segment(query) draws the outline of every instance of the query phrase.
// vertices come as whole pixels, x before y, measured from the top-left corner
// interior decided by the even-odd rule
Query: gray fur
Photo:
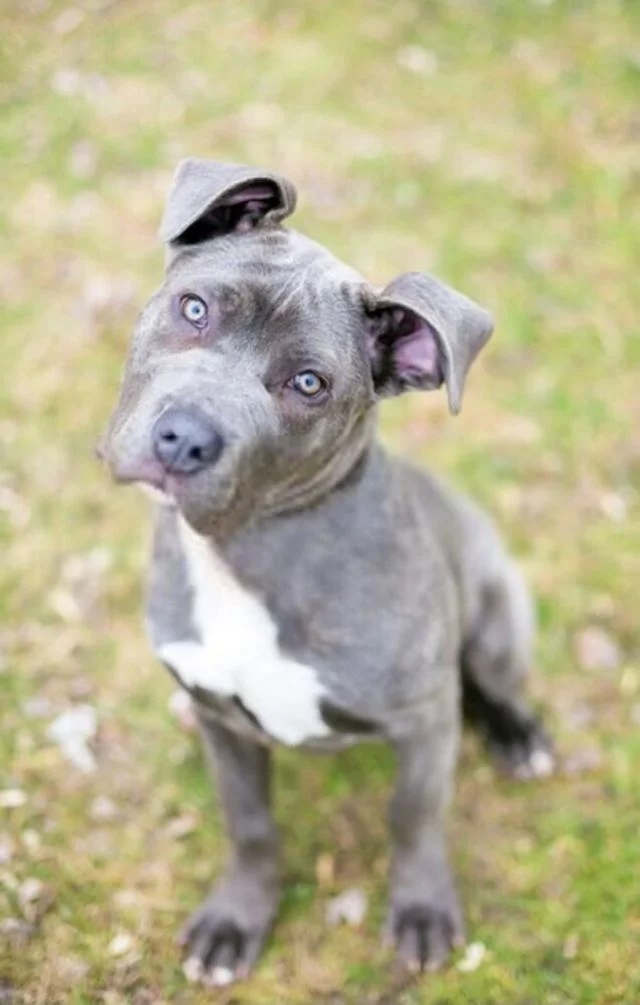
[[[530,662],[532,620],[529,599],[489,520],[471,504],[443,488],[434,478],[388,456],[375,441],[376,406],[380,398],[408,387],[434,388],[446,382],[452,412],[459,409],[467,371],[492,329],[487,313],[434,278],[412,273],[397,278],[379,294],[355,272],[310,240],[279,225],[296,204],[292,184],[268,172],[198,161],[182,162],[169,197],[162,233],[169,246],[166,280],[144,309],[137,325],[118,404],[105,439],[104,454],[119,481],[148,481],[168,492],[168,505],[159,507],[148,597],[148,624],[153,646],[198,638],[192,585],[178,530],[180,517],[208,541],[242,587],[263,604],[277,627],[278,643],[286,658],[312,669],[322,690],[326,734],[305,744],[333,750],[371,734],[388,740],[398,752],[398,785],[390,808],[393,855],[388,932],[409,968],[437,966],[463,934],[461,918],[446,854],[443,820],[450,794],[460,720],[461,665],[466,705],[505,767],[524,775],[547,742],[524,702],[522,690]],[[235,850],[230,871],[187,931],[193,972],[243,975],[252,964],[274,916],[276,842],[268,808],[268,753],[273,739],[237,697],[194,691],[206,746],[218,765],[221,793]],[[194,405],[215,424],[226,444],[218,462],[188,477],[168,477],[153,458],[152,428],[167,406]],[[301,401],[285,383],[294,372],[310,369],[328,378],[330,389],[320,403]],[[195,333],[179,308],[184,294],[195,294],[208,305],[207,329]]]

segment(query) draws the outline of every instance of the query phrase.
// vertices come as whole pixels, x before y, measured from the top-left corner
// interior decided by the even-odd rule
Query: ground
[[[446,2],[288,3],[283,0],[77,0],[74,7],[46,0],[4,0],[0,14],[2,77],[0,488],[0,1002],[200,1005],[205,1002],[424,1005],[636,1005],[640,998],[640,879],[638,864],[640,729],[640,535],[639,256],[640,18],[632,0]],[[450,418],[442,394],[415,394],[384,406],[381,435],[392,448],[443,473],[490,509],[524,566],[538,603],[540,626],[534,690],[556,736],[562,768],[552,781],[528,786],[499,779],[472,737],[465,738],[450,829],[470,940],[484,945],[485,956],[471,973],[452,967],[413,984],[398,980],[380,943],[388,849],[383,824],[393,765],[383,749],[362,747],[336,759],[278,756],[277,814],[285,836],[287,890],[279,925],[253,980],[229,992],[213,993],[186,984],[173,936],[224,860],[225,840],[197,744],[167,709],[173,686],[150,655],[143,635],[140,594],[149,534],[148,504],[132,490],[114,489],[91,453],[112,405],[135,312],[162,276],[162,252],[155,237],[165,191],[177,159],[190,153],[278,168],[296,181],[302,199],[295,223],[380,284],[405,269],[430,269],[492,309],[497,321],[494,340],[472,373],[462,416]],[[72,765],[48,730],[61,712],[80,704],[97,716],[94,772]],[[326,926],[329,899],[352,886],[366,891],[370,908],[360,928]]]

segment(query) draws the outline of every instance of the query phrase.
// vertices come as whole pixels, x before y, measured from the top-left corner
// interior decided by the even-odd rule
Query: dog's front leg
[[[263,746],[230,731],[212,720],[200,718],[200,727],[208,759],[215,774],[232,844],[232,857],[226,872],[218,882],[210,896],[188,922],[180,941],[189,948],[185,969],[187,976],[215,985],[222,985],[246,976],[258,957],[275,915],[279,899],[278,858],[278,835],[270,810],[270,751]]]
[[[458,727],[453,721],[445,725],[441,722],[394,741],[399,767],[396,787],[390,806],[392,849],[390,902],[388,921],[388,936],[395,944],[399,958],[411,970],[435,969],[442,964],[452,947],[463,942],[463,925],[454,883],[448,862],[444,824],[444,818],[449,797],[456,754]]]

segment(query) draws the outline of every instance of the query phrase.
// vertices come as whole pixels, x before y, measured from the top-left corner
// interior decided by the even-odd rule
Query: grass
[[[452,845],[471,937],[488,951],[472,974],[451,967],[416,984],[399,984],[379,943],[387,857],[383,812],[393,772],[386,753],[364,747],[332,760],[280,755],[277,811],[285,835],[287,892],[280,925],[252,982],[217,997],[221,1002],[410,1005],[635,1005],[640,999],[640,879],[637,866],[639,810],[640,633],[637,606],[640,559],[638,95],[640,64],[638,6],[630,0],[357,3],[149,0],[80,0],[71,8],[52,0],[5,0],[0,12],[2,113],[0,421],[0,790],[19,788],[25,805],[0,811],[0,1000],[45,1005],[205,1003],[213,994],[185,985],[172,937],[225,858],[219,817],[194,738],[182,732],[166,708],[171,684],[151,658],[142,633],[140,593],[149,527],[145,502],[111,486],[91,455],[109,413],[136,310],[160,279],[163,259],[155,237],[165,189],[178,156],[193,154],[274,166],[297,181],[302,199],[295,223],[379,283],[406,269],[431,269],[485,303],[497,317],[496,336],[472,375],[462,417],[450,419],[442,395],[412,395],[385,407],[382,434],[392,447],[442,471],[491,509],[526,568],[541,611],[535,695],[548,710],[565,768],[552,782],[526,787],[498,779],[470,736],[465,741],[451,823]],[[45,734],[54,715],[80,701],[98,710],[97,773],[85,777],[69,765]],[[328,897],[352,884],[366,888],[371,904],[362,931],[327,929],[323,918]],[[316,878],[318,858],[332,855],[334,878]],[[593,628],[604,631],[610,655],[594,653]],[[42,884],[28,903],[31,878]]]

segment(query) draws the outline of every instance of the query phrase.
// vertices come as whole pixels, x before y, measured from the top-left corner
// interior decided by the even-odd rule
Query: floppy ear
[[[217,236],[250,230],[264,222],[279,222],[293,211],[296,201],[296,191],[289,181],[274,174],[243,166],[193,158],[188,158],[179,162],[168,196],[160,231],[162,241],[172,245],[193,245]]]
[[[381,396],[397,395],[407,388],[434,389],[446,383],[450,411],[455,414],[459,412],[466,375],[473,361],[492,333],[493,322],[489,314],[469,299],[429,275],[417,273],[406,273],[395,279],[367,305],[367,337],[376,392]]]

